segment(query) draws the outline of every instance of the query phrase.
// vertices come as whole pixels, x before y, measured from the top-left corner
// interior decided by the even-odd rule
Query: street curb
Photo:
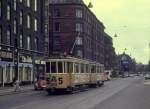
[[[16,94],[23,93],[31,91],[33,91],[33,89],[27,89],[28,90],[15,91],[17,92],[13,91],[4,93],[0,93],[0,96],[3,96]]]

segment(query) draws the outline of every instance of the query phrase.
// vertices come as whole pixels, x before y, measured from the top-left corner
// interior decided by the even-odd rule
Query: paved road
[[[4,96],[0,97],[0,109],[150,109],[150,82],[148,81],[143,81],[143,79],[139,78],[127,78],[123,79],[117,79],[107,82],[104,87],[93,89],[91,89],[87,91],[73,94],[65,95],[52,95],[48,96],[47,93],[42,91],[38,92],[33,91],[25,93],[13,95]]]

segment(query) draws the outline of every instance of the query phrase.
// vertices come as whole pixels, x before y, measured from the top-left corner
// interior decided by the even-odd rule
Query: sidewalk
[[[24,86],[21,86],[21,89],[20,90],[15,92],[14,89],[14,87],[0,87],[0,96],[9,95],[14,94],[21,93],[33,90],[34,88],[34,86],[32,85],[28,85]]]

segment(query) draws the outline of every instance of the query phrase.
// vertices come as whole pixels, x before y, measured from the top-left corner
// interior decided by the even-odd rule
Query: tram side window
[[[104,67],[101,67],[101,73],[104,73]]]
[[[102,70],[100,66],[99,68],[99,72],[102,73]]]
[[[75,64],[75,68],[74,66],[75,70],[75,73],[79,73],[79,64]]]
[[[96,67],[94,66],[92,66],[91,71],[91,73],[96,73]]]
[[[90,66],[86,65],[86,73],[89,73],[89,67]]]
[[[63,73],[63,67],[62,62],[58,62],[58,73]]]
[[[94,66],[92,66],[91,69],[91,73],[94,73]]]
[[[73,73],[73,63],[71,62],[67,62],[67,73]]]
[[[100,73],[99,70],[99,66],[97,66],[96,69],[96,73]]]
[[[46,62],[46,73],[50,73],[50,62]]]
[[[51,73],[56,73],[57,72],[56,69],[56,62],[51,62]]]
[[[84,64],[81,64],[81,73],[84,73]]]

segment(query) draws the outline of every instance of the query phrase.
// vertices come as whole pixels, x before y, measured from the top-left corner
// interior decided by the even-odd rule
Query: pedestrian
[[[20,84],[19,80],[16,80],[14,86],[14,91],[17,92],[15,91],[20,91],[21,90],[20,85]]]

